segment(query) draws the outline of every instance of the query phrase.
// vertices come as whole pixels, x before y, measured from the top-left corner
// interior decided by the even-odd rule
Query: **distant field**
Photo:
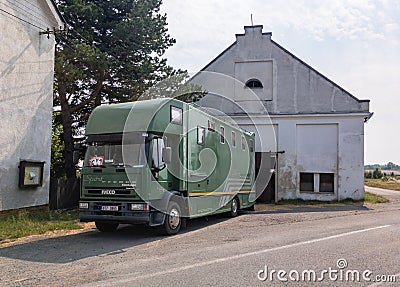
[[[400,176],[400,170],[381,170],[382,173],[388,175],[386,176],[391,176],[392,172],[394,176]],[[375,170],[371,169],[365,169],[364,172],[372,172]]]
[[[381,179],[365,179],[365,185],[372,187],[382,188],[385,189],[396,190],[400,191],[400,180],[395,178],[389,177],[391,178]]]

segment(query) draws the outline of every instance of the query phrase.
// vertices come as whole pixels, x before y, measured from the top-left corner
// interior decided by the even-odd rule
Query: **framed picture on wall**
[[[32,161],[26,160],[22,160],[20,161],[19,170],[19,187],[21,188],[36,187],[42,186],[43,182],[43,174],[44,166],[45,162]]]

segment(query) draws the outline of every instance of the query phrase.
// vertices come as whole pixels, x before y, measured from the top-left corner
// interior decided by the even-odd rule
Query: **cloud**
[[[268,10],[272,11],[268,20],[273,26],[286,26],[291,29],[308,33],[310,36],[317,40],[322,41],[326,38],[345,39],[381,39],[385,37],[379,26],[374,24],[377,22],[377,11],[382,12],[379,22],[384,21],[388,18],[387,11],[383,10],[383,6],[378,4],[379,1],[374,2],[368,1],[347,1],[343,0],[329,1],[299,0],[289,0],[285,1],[285,8],[280,7],[281,3],[276,1],[270,1],[264,2],[253,0],[253,4],[258,3],[260,8],[259,12],[264,13]]]
[[[254,24],[264,24],[264,31],[270,31],[282,38],[292,37],[293,33],[301,34],[307,39],[320,42],[329,41],[360,41],[366,43],[370,41],[383,40],[390,41],[390,45],[400,45],[400,5],[397,1],[335,0],[330,1],[310,0],[288,0],[284,1],[266,0],[235,0],[227,1],[207,0],[199,1],[189,0],[185,1],[175,0],[167,0],[162,6],[162,11],[168,14],[169,29],[172,36],[177,39],[177,44],[167,52],[167,56],[174,55],[175,51],[179,51],[179,60],[175,61],[171,56],[174,65],[183,66],[192,70],[201,68],[205,63],[213,58],[233,42],[235,33],[243,33],[243,25],[250,25],[250,14],[253,14]]]
[[[400,136],[391,131],[400,120],[398,92],[400,88],[400,54],[398,53],[400,44],[400,0],[333,0],[329,1],[311,0],[287,0],[283,1],[269,0],[204,0],[200,1],[190,0],[167,0],[162,6],[162,11],[168,13],[169,30],[172,36],[177,39],[177,44],[168,50],[166,56],[172,66],[187,69],[192,72],[197,71],[213,59],[234,41],[236,33],[243,33],[243,25],[250,25],[250,14],[253,14],[254,24],[264,24],[264,31],[273,32],[273,39],[359,98],[371,100],[371,110],[376,114],[365,127],[366,133],[366,163],[393,161],[400,164],[400,154],[396,145],[400,140]]]

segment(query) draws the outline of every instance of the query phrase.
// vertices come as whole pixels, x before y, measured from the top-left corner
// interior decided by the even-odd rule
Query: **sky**
[[[377,1],[359,0],[332,0],[328,1],[312,0],[287,0],[283,1],[269,0],[204,0],[200,1],[190,0],[165,0],[160,11],[167,14],[169,34],[178,42],[165,53],[171,67],[189,70],[190,74],[197,72],[235,41],[235,34],[245,33],[243,26],[251,24],[251,13],[254,25],[263,25],[263,32],[272,32],[272,39],[307,63],[359,99],[370,99],[370,110],[374,115],[365,126],[365,164],[394,162],[400,165],[400,0],[381,0]]]

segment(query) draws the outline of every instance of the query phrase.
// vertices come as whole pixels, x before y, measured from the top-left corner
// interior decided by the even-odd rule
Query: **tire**
[[[100,231],[103,232],[112,232],[116,231],[119,225],[118,223],[113,222],[95,221],[96,228]]]
[[[163,232],[167,235],[173,235],[177,234],[180,230],[182,225],[181,210],[179,206],[176,202],[170,202],[168,206],[167,212],[165,218],[163,228]]]
[[[231,202],[231,207],[230,216],[232,217],[236,217],[238,214],[239,206],[239,202],[237,197],[234,197]]]

